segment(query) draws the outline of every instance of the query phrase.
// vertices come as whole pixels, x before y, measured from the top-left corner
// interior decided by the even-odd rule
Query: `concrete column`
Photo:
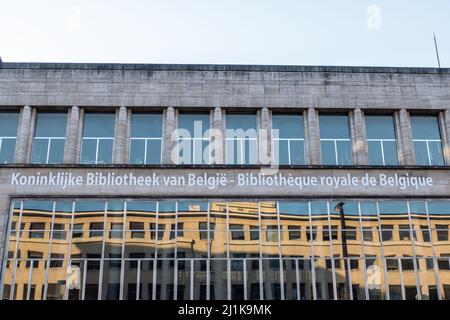
[[[113,160],[113,164],[124,164],[126,156],[126,144],[127,122],[127,118],[128,114],[127,111],[127,107],[122,106],[116,111],[115,132],[114,137]]]
[[[395,120],[397,135],[399,155],[399,160],[400,164],[405,165],[415,165],[415,157],[413,144],[412,137],[412,132],[409,114],[406,109],[402,109],[395,113]]]
[[[24,106],[21,111],[20,114],[18,133],[17,141],[16,144],[14,162],[17,163],[26,163],[27,157],[28,141],[29,141],[31,125],[32,115],[32,108],[29,106]]]
[[[317,165],[321,163],[320,142],[319,119],[318,112],[313,108],[309,108],[307,112],[307,139],[308,137],[307,144],[308,151],[307,153],[309,156],[309,164],[313,165]]]
[[[176,123],[175,110],[173,107],[169,107],[165,110],[164,115],[163,140],[163,164],[173,164],[177,162],[172,161],[172,152],[176,142],[172,140],[172,134],[176,129]]]
[[[351,132],[352,132],[352,147],[354,164],[359,165],[368,165],[368,151],[366,137],[366,132],[364,115],[360,108],[354,110],[349,112]]]
[[[443,148],[443,152],[445,163],[446,165],[450,165],[450,110],[448,109],[439,113],[439,120],[441,132]]]
[[[272,123],[271,118],[270,111],[266,106],[260,110],[259,115],[260,115],[259,120],[258,136],[259,150],[259,163],[262,164],[266,164],[266,165],[271,163],[271,135]]]
[[[225,155],[224,148],[224,137],[225,133],[224,128],[224,119],[222,110],[220,107],[216,107],[212,112],[212,123],[213,133],[211,138],[212,146],[214,146],[214,150],[212,155],[211,164],[224,164],[224,153]]]
[[[80,108],[77,106],[73,106],[68,112],[68,116],[66,132],[66,137],[64,153],[64,164],[73,164],[77,162],[77,153],[78,133],[80,117]]]

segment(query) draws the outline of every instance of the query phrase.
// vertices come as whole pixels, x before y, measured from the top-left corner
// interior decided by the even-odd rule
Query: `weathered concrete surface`
[[[2,63],[0,67],[0,105],[7,106],[27,105],[36,106],[93,106],[99,108],[126,106],[162,106],[208,108],[214,107],[257,108],[265,107],[272,108],[359,108],[381,109],[385,108],[430,109],[450,109],[450,69],[422,68],[335,67],[206,65],[120,64],[62,64],[40,63]]]

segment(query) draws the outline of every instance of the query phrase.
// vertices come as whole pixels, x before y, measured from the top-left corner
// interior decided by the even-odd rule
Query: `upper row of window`
[[[302,115],[274,115],[272,117],[272,147],[274,158],[280,165],[301,165],[306,163],[304,119]],[[160,164],[162,160],[162,114],[139,114],[132,114],[129,151],[129,164]],[[107,164],[112,162],[115,121],[115,115],[103,113],[86,113],[84,117],[80,162],[90,164]],[[31,162],[49,164],[63,162],[67,120],[67,113],[38,113],[32,147]],[[257,118],[255,114],[237,115],[231,114],[226,116],[225,154],[227,164],[257,164],[259,160],[257,135],[252,135],[251,131],[257,132]],[[179,134],[178,163],[197,164],[210,164],[210,152],[206,152],[210,145],[210,117],[206,114],[190,114],[180,113],[178,119],[178,129],[182,129]],[[352,165],[352,144],[349,126],[349,119],[347,115],[319,115],[319,121],[322,164],[329,165]],[[398,165],[397,139],[393,116],[389,115],[365,115],[369,165]],[[416,164],[421,165],[444,165],[441,136],[437,116],[411,116],[411,123]],[[19,118],[19,113],[0,113],[0,163],[13,163]],[[236,134],[241,128],[244,134]]]

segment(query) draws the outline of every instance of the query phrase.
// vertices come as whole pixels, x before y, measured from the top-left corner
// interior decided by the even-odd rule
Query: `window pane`
[[[411,116],[411,123],[413,135],[413,139],[441,139],[437,117],[431,116]]]
[[[246,130],[251,129],[256,130],[256,115],[236,114],[235,115],[231,114],[226,116],[226,128],[229,129],[241,129]]]
[[[350,138],[349,134],[348,117],[347,115],[319,115],[320,131],[320,139],[348,139]]]
[[[349,141],[337,141],[337,142],[338,164],[341,165],[351,165],[352,163],[352,157],[351,142]]]
[[[336,158],[334,141],[321,141],[321,152],[322,164],[329,165],[333,165],[337,164],[336,162]]]
[[[397,146],[395,141],[384,141],[383,144],[385,163],[387,165],[398,165],[398,159]]]
[[[82,142],[81,163],[86,163],[91,164],[95,163],[96,159],[96,151],[97,141],[94,139],[83,139]]]
[[[291,162],[291,164],[296,165],[300,165],[305,164],[304,144],[304,141],[290,141]]]
[[[130,163],[135,164],[144,164],[145,162],[145,140],[134,140],[132,139],[130,143]],[[152,154],[152,151],[148,153]]]
[[[63,162],[64,154],[64,150],[65,140],[63,139],[52,139],[50,143],[49,159],[48,160],[49,163],[61,163]]]
[[[416,160],[416,164],[421,165],[430,165],[428,155],[427,145],[425,141],[414,141],[414,148]]]
[[[49,139],[34,139],[33,147],[32,152],[32,163],[46,163],[47,161],[47,155]]]
[[[11,139],[9,139],[3,138],[2,140],[1,138],[0,158],[0,163],[12,163],[14,158],[14,154],[15,150],[16,140],[15,138]]]
[[[19,113],[0,113],[0,137],[16,137],[18,128]]]
[[[64,113],[39,113],[37,119],[35,137],[65,137],[66,135],[67,115]]]
[[[132,114],[131,121],[131,137],[134,138],[138,137],[141,138],[148,138],[152,137],[161,138],[162,136],[162,114]]]
[[[440,141],[429,141],[428,144],[431,160],[430,158],[431,164],[432,165],[444,165],[443,155],[442,150],[442,145]]]
[[[246,140],[248,139],[244,140],[244,152],[245,156],[244,163],[247,164],[254,164],[258,163],[259,154],[258,153],[258,144],[257,140]]]
[[[366,129],[367,139],[396,139],[395,133],[394,124],[392,116],[376,116],[370,115],[365,117]]]
[[[114,137],[114,124],[115,114],[91,114],[87,113],[84,117],[85,117],[84,122],[83,137]]]
[[[161,162],[161,140],[147,140],[147,164],[160,164]]]
[[[381,146],[382,146],[380,142],[378,141],[368,141],[367,144],[368,144],[368,148],[369,164],[372,165],[383,165],[383,159]]]
[[[297,115],[272,115],[273,127],[274,130],[278,130],[279,138],[304,138],[304,123],[303,116]]]
[[[112,162],[113,139],[100,139],[99,143],[98,158],[97,163],[102,164],[107,164]]]
[[[183,129],[189,131],[191,137],[202,138],[205,132],[209,129],[210,125],[210,119],[209,115],[197,114],[180,114],[179,119],[178,128]]]
[[[274,151],[278,156],[278,163],[281,165],[288,165],[289,163],[289,156],[288,143],[290,143],[286,140],[278,140],[274,141],[274,146],[275,150]]]

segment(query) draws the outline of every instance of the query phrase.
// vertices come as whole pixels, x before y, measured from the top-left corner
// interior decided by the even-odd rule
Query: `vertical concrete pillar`
[[[68,111],[68,115],[66,131],[66,137],[64,153],[64,160],[63,160],[65,164],[73,164],[77,162],[77,153],[78,133],[80,117],[80,109],[78,106],[74,106]]]
[[[363,112],[358,108],[349,112],[350,124],[352,140],[352,147],[354,164],[359,165],[368,165],[368,151],[366,137],[365,121]]]
[[[317,165],[321,163],[320,142],[319,119],[318,112],[313,108],[309,108],[307,112],[307,144],[309,159],[309,164],[313,165]]]
[[[30,136],[31,123],[32,117],[32,108],[29,106],[24,106],[21,110],[20,114],[19,125],[17,140],[16,144],[14,162],[17,163],[26,163],[27,159],[27,154],[28,144]]]
[[[163,164],[173,164],[177,162],[172,160],[172,152],[176,144],[174,140],[172,140],[172,134],[176,129],[176,123],[175,110],[173,107],[169,107],[165,110],[164,115],[163,139]]]
[[[127,123],[127,119],[128,115],[127,108],[122,105],[116,112],[115,131],[114,138],[113,159],[113,163],[118,164],[124,164],[126,156],[126,143]]]
[[[448,109],[439,113],[439,121],[440,125],[441,133],[443,148],[443,152],[445,163],[446,165],[450,165],[450,110]]]
[[[395,113],[395,120],[399,154],[399,160],[400,164],[405,165],[415,165],[415,157],[413,144],[412,137],[412,132],[409,114],[406,109],[402,109]]]
[[[270,111],[266,106],[260,110],[259,115],[258,141],[259,145],[259,164],[270,164],[272,159],[271,154],[271,135],[272,123],[271,118]]]
[[[212,159],[211,164],[224,164],[224,133],[225,135],[224,128],[224,119],[222,109],[216,106],[212,112],[212,127],[213,129],[211,138],[212,146],[214,146],[213,154],[211,154]]]

